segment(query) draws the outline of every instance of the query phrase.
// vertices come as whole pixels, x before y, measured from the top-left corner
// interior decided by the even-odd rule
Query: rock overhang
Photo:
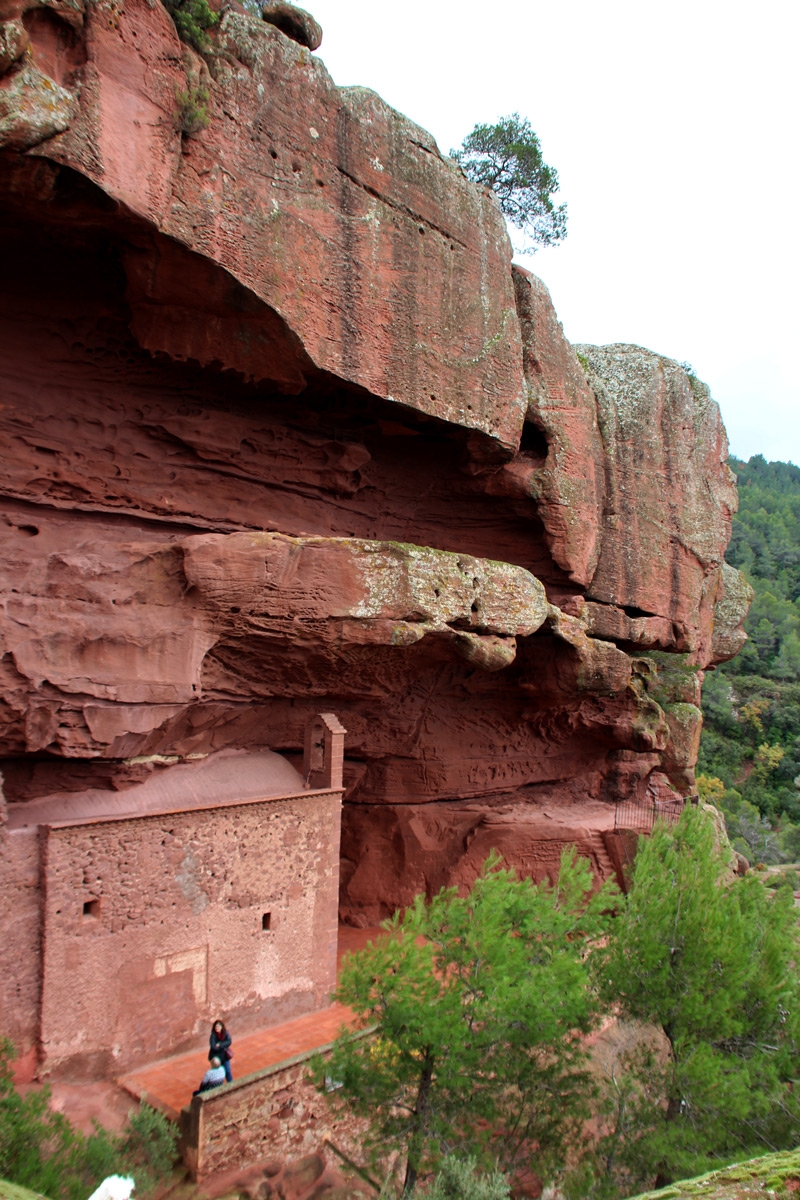
[[[15,130],[0,138],[9,150],[25,149],[25,120],[30,153],[82,174],[151,228],[208,263],[238,285],[264,323],[251,319],[237,336],[230,320],[225,331],[206,313],[206,329],[187,337],[186,317],[193,307],[179,260],[171,263],[169,243],[131,262],[133,329],[148,350],[228,366],[257,377],[259,368],[256,340],[275,340],[269,326],[280,326],[294,349],[295,368],[278,383],[299,392],[309,369],[327,372],[370,393],[482,434],[508,457],[518,443],[525,403],[510,265],[510,245],[496,200],[467,181],[455,163],[441,155],[432,137],[364,88],[336,89],[321,61],[270,23],[228,10],[215,31],[211,71],[179,42],[163,6],[130,0],[111,19],[103,4],[87,7],[81,39],[86,61],[69,72],[57,123],[44,121],[53,100],[28,119],[17,94],[26,73],[46,61],[45,48],[33,35],[22,55],[8,65],[0,91]],[[181,134],[175,94],[194,86],[207,89],[210,124],[191,138]],[[25,12],[39,12],[37,4],[24,3]],[[274,376],[276,354],[266,354]]]

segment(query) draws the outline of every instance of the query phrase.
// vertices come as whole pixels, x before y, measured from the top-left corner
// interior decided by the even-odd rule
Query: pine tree
[[[570,850],[563,855],[558,883],[536,885],[498,867],[491,859],[468,896],[460,898],[454,889],[443,890],[429,902],[422,897],[384,926],[388,934],[346,961],[336,998],[357,1012],[362,1030],[374,1026],[374,1037],[343,1033],[323,1071],[342,1086],[336,1095],[371,1120],[368,1144],[379,1150],[401,1146],[407,1159],[404,1193],[410,1195],[421,1172],[433,1169],[444,1153],[476,1154],[507,1169],[520,1153],[535,1146],[539,1174],[564,1161],[566,1144],[579,1133],[592,1090],[585,1069],[584,1038],[598,1015],[585,960],[587,942],[598,937],[605,926],[610,890],[593,895],[590,865]]]
[[[526,118],[514,113],[492,125],[476,125],[459,149],[450,152],[470,180],[493,191],[498,199],[502,212],[510,223],[528,234],[531,244],[525,248],[530,252],[541,246],[555,245],[566,237],[567,208],[565,204],[556,205],[553,197],[560,187],[557,171],[543,161],[539,139]]]
[[[729,880],[725,876],[728,861],[718,844],[714,824],[706,812],[689,807],[676,828],[658,827],[637,854],[630,893],[615,923],[613,937],[599,958],[602,989],[607,999],[629,1016],[660,1025],[669,1043],[668,1061],[662,1066],[659,1089],[652,1090],[654,1063],[648,1065],[651,1102],[628,1135],[620,1157],[627,1170],[644,1180],[655,1172],[660,1184],[694,1174],[714,1163],[796,1145],[800,1135],[800,1109],[791,1088],[800,1036],[800,988],[797,981],[798,929],[791,891],[783,888],[771,895],[755,875]]]

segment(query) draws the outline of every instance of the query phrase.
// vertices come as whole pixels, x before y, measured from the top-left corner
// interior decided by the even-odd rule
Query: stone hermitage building
[[[48,1072],[61,1068],[103,1076],[162,1055],[209,1026],[221,1011],[268,1023],[327,1004],[336,979],[339,848],[344,730],[332,714],[323,714],[308,727],[303,777],[276,753],[221,752],[189,770],[181,766],[128,791],[70,793],[13,809],[9,823],[9,859],[23,864],[39,861],[38,902],[32,915],[41,932],[41,964],[30,962],[34,938],[16,940],[12,956],[20,978],[40,970],[39,1061]]]
[[[203,59],[180,42],[166,9],[151,0],[8,0],[0,9],[0,640],[0,749],[4,796],[0,840],[1,1016],[29,1071],[106,1075],[195,1042],[218,1013],[244,1028],[325,1006],[335,974],[336,918],[370,927],[419,892],[472,882],[491,848],[537,880],[554,870],[564,845],[575,842],[601,878],[613,870],[610,838],[619,801],[668,803],[693,793],[703,671],[738,652],[748,588],[724,558],[736,496],[720,414],[705,386],[676,363],[636,346],[570,347],[541,281],[516,266],[496,199],[470,184],[429,135],[364,88],[337,89],[317,55],[313,22],[260,20],[227,3]],[[177,96],[206,89],[209,124],[189,134]]]

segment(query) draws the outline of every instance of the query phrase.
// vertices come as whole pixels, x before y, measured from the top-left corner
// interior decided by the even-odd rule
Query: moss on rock
[[[642,1194],[632,1200],[740,1200],[750,1196],[773,1197],[777,1200],[795,1195],[800,1191],[800,1148],[769,1155],[713,1171],[693,1179],[679,1182],[662,1189]]]

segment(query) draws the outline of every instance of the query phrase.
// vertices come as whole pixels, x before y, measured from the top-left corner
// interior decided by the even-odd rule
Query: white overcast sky
[[[324,29],[320,55],[338,85],[365,85],[432,133],[446,154],[476,125],[516,111],[529,118],[541,141],[545,160],[557,169],[570,216],[567,241],[521,261],[544,279],[571,342],[630,342],[692,364],[721,406],[733,454],[746,458],[755,453],[800,464],[800,236],[798,104],[800,73],[800,5],[797,0],[585,0],[460,0],[302,0]]]

